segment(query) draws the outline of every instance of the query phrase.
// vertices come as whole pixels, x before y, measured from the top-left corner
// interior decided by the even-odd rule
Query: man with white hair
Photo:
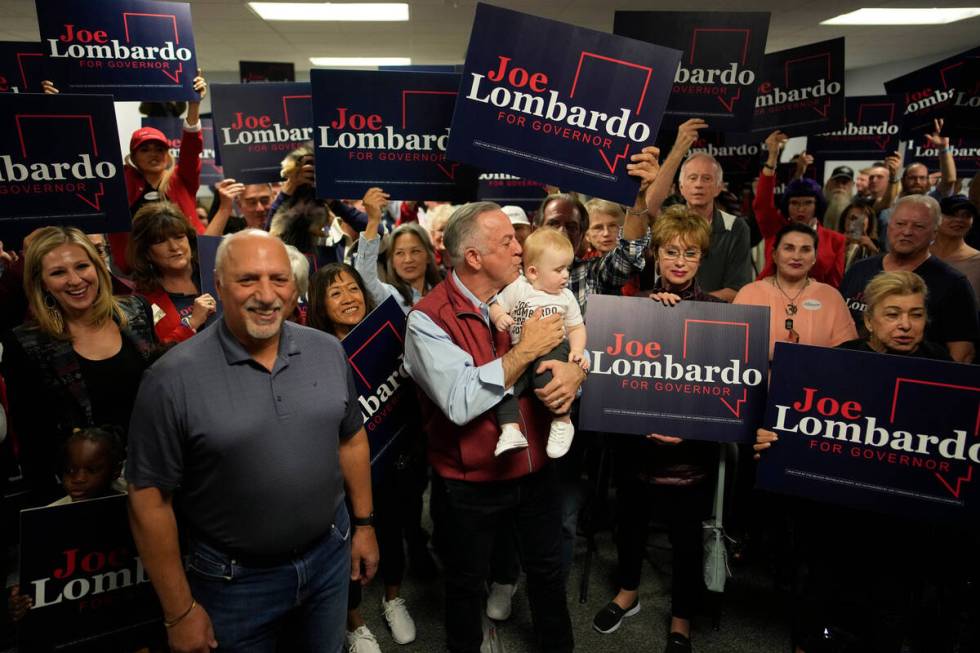
[[[303,650],[339,652],[343,647],[349,579],[368,581],[378,565],[378,550],[374,533],[368,444],[353,379],[342,346],[333,336],[284,321],[296,297],[295,281],[284,244],[263,231],[248,229],[224,238],[217,252],[215,281],[223,307],[223,320],[169,351],[144,374],[130,426],[127,471],[132,532],[142,560],[162,606],[170,647],[175,653],[274,649],[288,620],[292,646],[298,638]],[[345,506],[345,484],[353,515]]]
[[[936,235],[941,217],[940,207],[936,200],[926,195],[917,194],[904,196],[896,203],[887,235],[889,247],[889,253],[857,262],[847,271],[840,288],[860,333],[863,326],[864,301],[863,294],[866,286],[879,272],[910,271],[922,277],[928,289],[927,301],[928,323],[926,329],[926,339],[939,344],[945,344],[953,361],[970,362],[974,359],[974,343],[980,335],[975,300],[972,288],[964,275],[931,254],[929,248]]]
[[[696,278],[703,291],[731,303],[740,288],[753,280],[755,276],[750,255],[750,229],[745,221],[716,207],[715,200],[724,188],[722,167],[712,155],[699,152],[686,156],[698,137],[698,130],[709,127],[703,120],[694,118],[680,125],[675,143],[661,167],[659,175],[646,191],[646,207],[654,220],[669,192],[675,173],[680,167],[679,189],[689,209],[711,223],[711,235],[709,252],[700,265]]]

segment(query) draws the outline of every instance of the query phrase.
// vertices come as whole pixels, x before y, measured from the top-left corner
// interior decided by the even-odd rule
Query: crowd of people
[[[283,159],[280,183],[246,184],[228,178],[214,185],[211,206],[197,207],[201,141],[197,102],[191,102],[176,163],[161,132],[143,127],[132,135],[126,170],[133,229],[125,234],[86,234],[73,227],[49,226],[30,233],[20,249],[0,249],[4,477],[19,475],[31,507],[127,492],[133,537],[162,608],[167,643],[175,652],[300,650],[375,653],[381,646],[361,616],[361,585],[380,575],[384,618],[397,645],[416,640],[416,624],[401,591],[407,565],[429,580],[444,575],[446,646],[455,653],[481,652],[484,616],[505,621],[522,572],[540,651],[572,651],[574,643],[566,596],[591,451],[600,444],[597,434],[577,430],[579,396],[589,370],[587,297],[593,293],[644,297],[670,308],[682,302],[730,302],[770,308],[770,345],[785,342],[972,363],[979,338],[980,252],[976,248],[980,183],[963,190],[939,123],[931,139],[941,151],[935,184],[926,166],[892,156],[859,173],[841,165],[823,185],[809,176],[810,155],[797,156],[797,174],[777,196],[775,171],[787,136],[771,133],[750,206],[741,216],[720,205],[725,170],[713,156],[690,151],[705,121],[685,121],[665,158],[655,146],[633,155],[627,170],[640,181],[636,203],[629,207],[565,190],[548,194],[534,211],[479,201],[459,206],[392,199],[379,187],[354,200],[318,200],[312,148],[300,148]],[[977,650],[975,611],[963,623],[961,607],[976,603],[976,581],[959,572],[976,534],[820,503],[787,500],[773,504],[747,489],[726,505],[745,514],[776,508],[799,543],[789,562],[799,600],[794,609],[793,644],[796,653],[828,651]],[[594,617],[593,629],[610,635],[640,611],[639,584],[651,519],[664,523],[674,556],[666,653],[693,651],[692,619],[704,608],[702,521],[709,515],[723,445],[652,433],[602,438],[613,457],[618,571],[610,602]],[[417,388],[417,410],[375,476],[354,377],[341,343],[373,309],[390,298],[407,314],[403,368]],[[751,488],[755,458],[780,445],[776,433],[762,429],[738,462],[738,488]],[[223,235],[214,264],[215,296],[204,291],[197,236]],[[10,615],[18,623],[30,618],[31,598],[15,586],[9,592]],[[747,543],[759,525],[746,517],[736,534]],[[434,532],[422,527],[425,493]],[[194,86],[203,97],[208,84],[199,76]],[[939,597],[924,611],[922,594]]]

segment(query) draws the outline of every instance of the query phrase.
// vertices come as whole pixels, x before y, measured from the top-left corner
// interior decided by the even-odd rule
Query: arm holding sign
[[[395,298],[404,311],[410,310],[411,306],[406,306],[400,294],[394,286],[382,282],[378,276],[377,263],[381,240],[379,233],[379,228],[383,213],[383,209],[388,200],[388,195],[379,188],[371,188],[366,193],[363,200],[364,205],[367,211],[368,221],[366,227],[359,237],[357,252],[354,262],[355,268],[362,277],[367,291],[374,303],[378,305],[384,301],[390,296]]]
[[[753,447],[755,452],[753,457],[756,461],[761,459],[761,453],[772,446],[772,443],[778,441],[778,435],[773,431],[761,428],[758,428],[756,434],[756,441]]]
[[[219,236],[223,234],[227,226],[227,222],[231,215],[234,201],[244,190],[244,184],[238,182],[234,179],[229,178],[221,181],[214,185],[219,204],[219,208],[209,222],[204,235],[209,235]]]
[[[753,201],[753,210],[762,236],[767,244],[766,249],[767,255],[771,250],[770,242],[778,230],[785,224],[785,220],[775,203],[775,168],[778,161],[780,150],[788,139],[783,132],[776,130],[765,140],[768,148],[768,158],[757,183],[756,194]]]
[[[645,194],[646,206],[652,221],[660,214],[663,203],[670,194],[673,182],[681,165],[686,157],[691,147],[698,138],[698,130],[707,128],[708,124],[704,120],[697,118],[693,118],[686,121],[679,126],[677,136],[671,150],[661,166],[656,178],[647,188]]]
[[[943,197],[952,194],[956,187],[957,173],[953,156],[949,148],[949,137],[940,135],[944,122],[942,118],[934,120],[935,131],[925,137],[928,144],[937,149],[941,175],[941,180],[937,185],[937,190]]]

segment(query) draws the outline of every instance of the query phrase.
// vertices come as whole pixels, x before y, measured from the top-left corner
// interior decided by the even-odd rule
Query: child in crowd
[[[536,387],[542,387],[552,379],[550,374],[535,374],[536,369],[543,360],[556,360],[574,362],[587,371],[588,363],[584,353],[587,337],[583,318],[577,301],[567,286],[569,278],[569,268],[574,258],[574,249],[566,236],[556,229],[542,228],[531,233],[525,241],[523,261],[524,273],[500,292],[490,307],[491,319],[499,331],[510,331],[512,344],[516,345],[520,341],[523,324],[537,309],[541,309],[541,317],[557,314],[563,315],[566,339],[551,351],[534,362],[523,377],[515,384],[513,394],[504,398],[494,409],[502,431],[495,450],[495,456],[514,449],[528,447],[528,442],[519,425],[518,398],[529,382],[527,377],[531,376]],[[554,417],[551,424],[546,451],[550,458],[562,457],[569,449],[575,431],[568,413]]]
[[[118,478],[121,472],[124,454],[121,436],[115,426],[102,426],[75,430],[65,443],[62,473],[62,484],[67,496],[50,504],[56,506],[114,494],[113,481]],[[23,619],[33,603],[29,596],[20,594],[18,585],[13,585],[8,602],[8,607],[11,621],[16,623]]]

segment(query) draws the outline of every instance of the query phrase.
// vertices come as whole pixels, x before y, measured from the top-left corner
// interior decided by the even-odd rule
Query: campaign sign
[[[966,136],[950,136],[949,152],[954,158],[957,174],[961,177],[973,177],[980,173],[980,137]],[[922,136],[906,142],[905,159],[906,166],[912,163],[921,163],[932,171],[939,169],[939,150]]]
[[[503,173],[484,173],[479,175],[479,183],[477,191],[477,198],[482,201],[490,201],[503,205],[514,205],[519,206],[527,212],[538,209],[543,199],[548,195],[546,187],[542,182],[534,181]]]
[[[201,292],[211,294],[216,303],[216,313],[214,321],[220,319],[222,311],[221,299],[217,291],[215,280],[215,267],[217,250],[222,240],[223,236],[213,236],[197,235],[197,254]]]
[[[41,44],[36,42],[0,42],[0,92],[7,92],[20,93],[41,91],[40,82],[43,78],[41,66],[43,58]]]
[[[483,169],[507,173],[631,205],[638,191],[638,181],[625,172],[631,156],[655,140],[670,91],[670,84],[681,53],[677,51],[480,3],[477,7],[446,156],[452,160],[470,163]]]
[[[225,178],[221,168],[216,162],[214,131],[213,123],[210,118],[201,118],[200,121],[203,140],[203,149],[201,155],[202,166],[199,183],[203,186],[210,186]],[[176,160],[179,154],[179,150],[183,133],[183,118],[144,117],[142,119],[142,127],[153,127],[163,132],[167,139],[171,156]]]
[[[216,142],[224,175],[246,184],[280,181],[281,160],[291,151],[314,140],[310,83],[270,83],[257,84],[215,84],[211,86],[212,113]]]
[[[111,96],[19,94],[0,94],[0,238],[11,243],[38,227],[59,224],[76,226],[87,232],[118,232],[130,230],[131,221],[126,194],[115,115]]]
[[[110,93],[119,101],[152,101],[193,100],[199,98],[193,87],[197,66],[189,3],[152,0],[100,0],[96,2],[78,2],[74,0],[35,0],[42,46],[45,56],[45,70],[62,93]]]
[[[446,150],[460,78],[457,74],[313,69],[310,73],[313,96],[317,177],[316,190],[319,198],[360,197],[371,187],[380,186],[393,197],[408,200],[446,200],[461,203],[475,199],[477,173],[475,169],[446,159]]]
[[[26,640],[43,648],[60,648],[87,643],[160,622],[162,618],[160,606],[132,539],[129,524],[125,494],[20,511],[20,592],[32,597],[33,605],[22,623]]]
[[[886,92],[901,94],[904,101],[902,128],[902,138],[913,138],[919,135],[934,132],[934,119],[945,119],[943,133],[949,135],[978,134],[980,122],[980,46],[885,82]]]
[[[895,95],[884,96],[859,96],[846,98],[846,125],[841,129],[808,137],[807,146],[808,152],[817,158],[824,159],[854,160],[881,159],[897,150],[900,142],[899,138],[900,122],[904,105],[901,96]]]
[[[583,394],[580,415],[581,429],[628,434],[658,433],[692,439],[744,443],[753,439],[765,402],[769,338],[769,307],[686,301],[670,308],[646,298],[591,295],[588,300],[587,317],[591,369]]]
[[[364,318],[342,341],[353,374],[365,427],[370,444],[372,475],[376,477],[385,466],[384,462],[396,449],[396,441],[405,430],[418,423],[414,384],[404,368],[404,343],[406,316],[393,297],[389,297]]]
[[[836,130],[845,126],[844,55],[844,37],[772,53],[765,56],[762,75],[759,80],[751,133],[761,139],[778,128],[791,136],[802,136]]]
[[[241,83],[266,82],[295,82],[295,69],[293,63],[239,61],[240,79]]]
[[[712,129],[727,132],[746,132],[751,126],[757,91],[763,69],[763,60],[770,16],[769,12],[709,12],[615,11],[613,33],[681,50],[683,55],[675,73],[664,124],[675,126],[692,117],[704,118]]]
[[[778,434],[779,440],[763,453],[756,480],[760,488],[858,508],[929,519],[956,521],[976,520],[980,498],[980,370],[969,365],[910,357],[776,343],[764,425]]]
[[[767,152],[764,143],[756,139],[751,142],[732,142],[744,140],[712,130],[702,130],[690,149],[690,153],[706,153],[714,157],[722,167],[724,181],[729,189],[733,190],[758,176]],[[675,134],[671,134],[670,138],[664,138],[658,144],[662,152],[670,152]]]

